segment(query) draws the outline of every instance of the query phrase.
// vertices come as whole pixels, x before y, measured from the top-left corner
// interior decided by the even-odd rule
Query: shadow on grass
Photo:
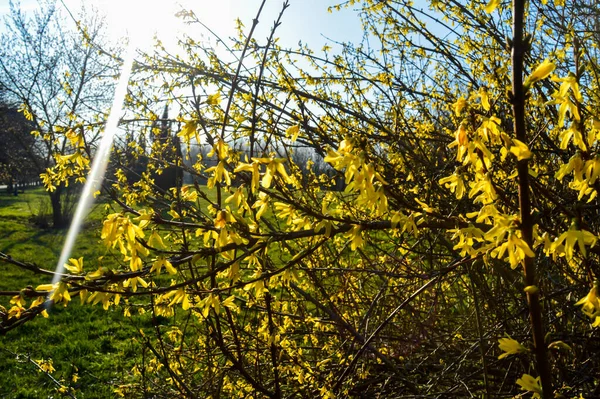
[[[12,254],[16,256],[18,253],[13,253],[14,250],[22,250],[24,245],[26,249],[40,247],[51,250],[57,257],[59,255],[65,231],[45,229],[38,231],[32,235],[27,233],[27,230],[19,230],[9,231],[3,230],[4,234],[0,235],[0,243],[4,242],[8,242],[8,245],[4,246],[0,246],[0,251],[6,253]],[[17,233],[24,233],[20,235]]]

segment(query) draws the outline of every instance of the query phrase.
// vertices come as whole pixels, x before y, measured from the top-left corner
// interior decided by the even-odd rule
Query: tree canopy
[[[430,1],[419,5],[407,0],[350,0],[338,7],[355,7],[363,20],[365,42],[338,49],[282,48],[277,45],[277,20],[268,39],[261,41],[252,36],[261,12],[246,26],[239,22],[239,36],[226,43],[227,55],[192,36],[180,40],[182,56],[174,56],[159,44],[137,64],[126,105],[132,118],[129,150],[148,160],[147,170],[135,184],[128,181],[125,162],[102,190],[112,201],[100,235],[107,252],[103,259],[72,259],[60,283],[11,293],[14,307],[1,310],[0,325],[4,332],[43,312],[46,302],[65,306],[78,295],[83,302],[121,310],[128,316],[150,312],[154,324],[136,338],[143,356],[115,392],[127,397],[384,397],[505,397],[522,393],[532,397],[592,397],[598,394],[600,303],[598,299],[598,205],[600,122],[598,111],[598,37],[594,7],[583,1]],[[154,130],[165,102],[177,110],[178,137],[184,147],[209,146],[211,151],[191,161],[171,149],[172,140],[155,140],[150,148],[138,144]],[[183,168],[190,184],[164,191],[155,185],[154,177],[170,166]],[[294,153],[308,151],[315,160],[299,165]],[[4,261],[40,273],[37,267],[5,256]],[[201,22],[191,10],[179,14],[189,24]],[[69,168],[68,154],[63,154],[54,168]],[[325,161],[335,173],[310,165]]]
[[[29,164],[32,160],[38,160],[39,155],[36,150],[35,138],[30,134],[33,129],[33,125],[18,111],[17,107],[0,103],[0,139],[2,143],[0,150],[0,182],[7,184],[12,187],[13,181],[34,181],[39,179],[35,170],[32,170]]]
[[[109,105],[116,68],[115,58],[119,56],[118,47],[112,46],[109,53],[100,52],[92,44],[108,46],[102,19],[96,14],[81,15],[81,20],[76,21],[63,14],[54,1],[39,0],[36,12],[27,13],[11,0],[9,4],[10,12],[4,19],[5,28],[0,38],[0,86],[7,101],[18,104],[23,114],[32,123],[36,151],[27,157],[29,169],[46,182],[52,206],[54,227],[63,227],[68,223],[69,216],[61,197],[67,191],[70,183],[72,187],[87,168],[86,163],[106,117],[105,112]],[[59,168],[57,157],[70,153],[70,168]],[[79,158],[75,149],[89,152]],[[74,131],[79,131],[81,142],[74,135]]]

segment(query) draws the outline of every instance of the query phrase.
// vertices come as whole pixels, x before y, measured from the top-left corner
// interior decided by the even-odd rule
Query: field
[[[50,377],[38,369],[39,360],[52,359],[54,370],[52,376],[66,385],[75,388],[77,398],[102,398],[113,397],[114,379],[131,371],[138,344],[130,339],[138,328],[148,327],[149,318],[140,316],[126,319],[120,312],[103,310],[100,306],[80,305],[77,298],[68,308],[56,307],[51,310],[49,319],[39,318],[0,337],[0,398],[31,398],[60,397],[55,384]],[[17,196],[0,195],[0,252],[7,253],[17,259],[34,263],[44,268],[55,269],[66,231],[62,230],[40,229],[33,224],[32,218],[39,213],[47,197],[41,189],[33,189]],[[103,254],[103,246],[99,242],[99,228],[105,212],[104,205],[99,204],[92,210],[85,223],[72,256],[93,259]],[[48,277],[35,275],[11,265],[0,263],[0,291],[11,290],[48,283]],[[0,300],[2,305],[8,306],[9,297],[2,296]]]

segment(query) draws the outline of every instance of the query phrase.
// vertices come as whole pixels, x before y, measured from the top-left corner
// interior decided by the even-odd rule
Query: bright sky
[[[141,43],[148,43],[155,31],[164,43],[174,42],[176,35],[184,30],[190,31],[190,27],[181,24],[181,20],[174,17],[175,13],[183,8],[193,10],[201,20],[218,34],[225,37],[233,35],[236,17],[240,18],[248,31],[262,0],[61,0],[57,0],[57,5],[62,8],[64,3],[76,15],[83,3],[88,10],[92,6],[97,7],[101,12],[106,14],[111,34],[115,38],[126,33],[139,34]],[[281,45],[285,47],[296,46],[299,40],[318,51],[327,41],[325,37],[338,41],[349,41],[358,42],[361,37],[361,27],[357,14],[350,9],[332,13],[327,13],[327,7],[342,2],[342,0],[289,0],[290,6],[284,15],[282,24],[278,30]],[[259,40],[267,37],[274,22],[281,9],[284,0],[267,0],[255,36]],[[21,8],[26,11],[37,8],[37,0],[20,0]],[[0,15],[6,15],[9,9],[8,0],[0,0]]]

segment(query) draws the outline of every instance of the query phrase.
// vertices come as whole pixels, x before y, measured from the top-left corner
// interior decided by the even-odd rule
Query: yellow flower
[[[580,300],[575,304],[577,306],[582,305],[582,310],[588,317],[593,318],[600,315],[600,302],[598,296],[598,284],[596,283],[586,296]]]
[[[486,88],[483,87],[479,89],[479,95],[481,102],[481,104],[485,111],[489,111],[490,109],[489,96],[488,92]]]
[[[488,13],[492,13],[500,4],[500,1],[498,0],[492,0],[485,6],[484,10]]]
[[[596,244],[597,240],[596,236],[592,233],[586,230],[577,230],[575,226],[571,226],[569,230],[561,234],[551,245],[551,250],[557,253],[561,256],[564,255],[568,259],[572,259],[574,256],[575,245],[577,245],[581,254],[584,256],[587,254],[586,245],[593,247]]]
[[[465,98],[461,97],[453,105],[454,111],[456,116],[459,116],[465,108],[467,108],[469,105],[468,101]]]
[[[43,372],[47,373],[51,373],[55,371],[54,366],[53,368],[53,363],[52,359],[44,360],[46,359],[40,359],[36,360],[36,362],[39,367]]]
[[[227,219],[227,215],[226,211],[222,211],[222,210],[217,212],[217,216],[214,223],[216,228],[219,229],[225,228]]]
[[[65,264],[64,267],[69,271],[74,274],[81,274],[83,271],[83,257],[78,258],[80,259],[70,258],[69,260],[70,264]]]
[[[555,64],[546,59],[545,61],[541,63],[525,81],[525,86],[526,88],[530,87],[533,83],[544,79],[550,75],[555,68]]]
[[[157,231],[156,230],[152,232],[152,233],[148,240],[147,245],[148,245],[153,248],[162,249],[166,247],[161,237]]]
[[[499,356],[498,359],[502,359],[511,355],[515,354],[524,353],[529,350],[517,341],[509,337],[507,338],[502,338],[498,340],[499,344],[499,348],[505,352]]]
[[[187,142],[189,142],[192,138],[196,137],[197,139],[197,122],[193,121],[187,121],[182,129],[177,135],[182,138]]]
[[[453,192],[454,192],[457,199],[462,198],[465,193],[465,185],[461,175],[456,173],[439,180],[439,184],[446,185],[444,186],[448,188]]]
[[[515,139],[512,140],[514,145],[510,148],[510,152],[514,154],[517,158],[518,161],[531,158],[532,154],[527,145],[519,140]]]
[[[537,294],[539,291],[538,287],[534,285],[529,285],[531,286],[526,286],[523,291],[529,294]]]
[[[295,142],[297,139],[299,135],[300,131],[300,129],[298,125],[293,125],[286,130],[286,135],[290,137],[292,142]]]
[[[542,389],[540,383],[540,377],[534,378],[530,375],[524,373],[521,378],[517,380],[517,384],[521,386],[523,390],[529,391],[534,393],[533,398],[540,398],[542,393]]]
[[[465,146],[468,145],[469,141],[467,134],[467,130],[465,124],[460,124],[459,128],[455,134],[456,143],[461,146]]]
[[[206,102],[209,105],[217,105],[221,102],[220,93],[217,92],[217,93],[208,96]]]

